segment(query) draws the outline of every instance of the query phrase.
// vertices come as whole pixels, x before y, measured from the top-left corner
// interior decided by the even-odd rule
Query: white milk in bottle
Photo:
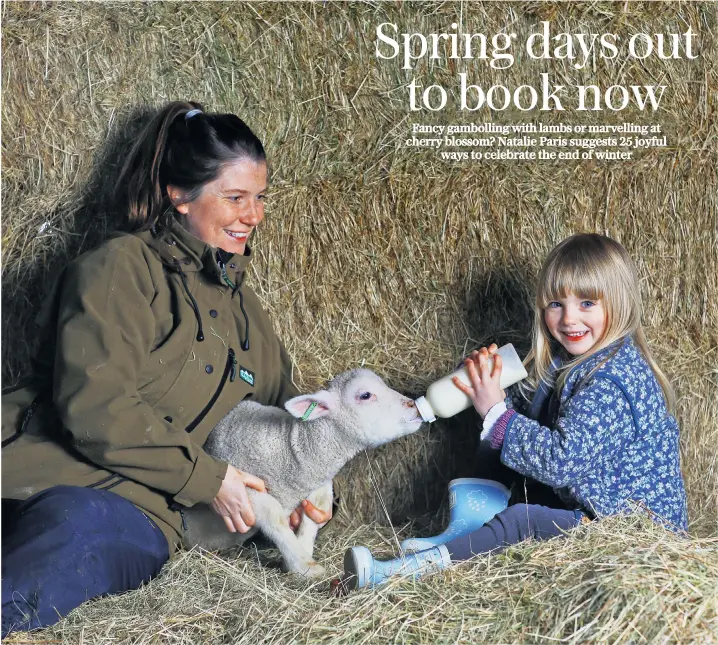
[[[429,386],[425,395],[415,401],[418,410],[425,422],[433,422],[437,417],[446,418],[451,417],[473,405],[471,399],[454,385],[451,379],[455,376],[466,385],[471,385],[466,366],[462,366],[459,370],[440,379]],[[502,358],[502,370],[500,378],[500,385],[502,389],[510,386],[527,377],[528,375],[521,361],[512,344],[508,344],[499,348],[497,352]],[[493,368],[493,359],[488,358],[489,373]]]

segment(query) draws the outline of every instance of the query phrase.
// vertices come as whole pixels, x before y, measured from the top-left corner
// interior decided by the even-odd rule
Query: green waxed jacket
[[[227,464],[207,455],[201,448],[211,430],[238,403],[248,397],[263,404],[280,405],[297,393],[291,381],[291,363],[255,293],[241,283],[250,258],[217,252],[175,224],[161,233],[120,234],[74,261],[63,271],[39,319],[42,340],[32,376],[2,398],[2,498],[23,499],[57,484],[106,488],[128,499],[154,520],[166,536],[172,553],[182,534],[181,507],[212,502],[226,473]]]

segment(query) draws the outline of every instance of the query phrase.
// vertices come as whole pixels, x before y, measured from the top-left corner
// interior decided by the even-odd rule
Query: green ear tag
[[[313,411],[318,405],[318,402],[315,401],[310,404],[305,412],[301,418],[302,421],[306,421],[309,417]]]

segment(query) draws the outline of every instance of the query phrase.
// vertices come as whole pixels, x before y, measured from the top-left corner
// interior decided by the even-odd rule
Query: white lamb
[[[326,571],[312,559],[318,526],[305,516],[296,535],[289,526],[288,519],[293,509],[305,498],[322,510],[330,510],[332,503],[332,479],[346,462],[364,449],[376,447],[418,430],[422,423],[413,401],[388,387],[379,376],[366,369],[357,369],[340,374],[329,383],[326,390],[296,397],[286,402],[284,410],[249,401],[240,403],[211,433],[205,445],[208,453],[264,480],[268,490],[264,494],[247,488],[256,516],[255,528],[244,534],[228,532],[222,519],[205,504],[184,510],[186,522],[185,545],[198,545],[211,550],[231,547],[242,543],[258,529],[278,546],[287,570],[312,578],[323,577]]]

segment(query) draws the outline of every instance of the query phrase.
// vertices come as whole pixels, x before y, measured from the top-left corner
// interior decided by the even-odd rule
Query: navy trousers
[[[167,540],[157,525],[127,500],[109,491],[81,487],[57,486],[36,494],[24,501],[3,500],[2,583],[2,638],[14,630],[27,630],[51,625],[85,601],[98,596],[117,593],[137,588],[157,574],[170,556]]]
[[[459,537],[445,544],[453,561],[460,561],[469,559],[475,555],[500,550],[529,538],[544,540],[557,536],[579,524],[586,515],[582,511],[558,509],[532,504],[514,504],[498,514],[474,532]]]

